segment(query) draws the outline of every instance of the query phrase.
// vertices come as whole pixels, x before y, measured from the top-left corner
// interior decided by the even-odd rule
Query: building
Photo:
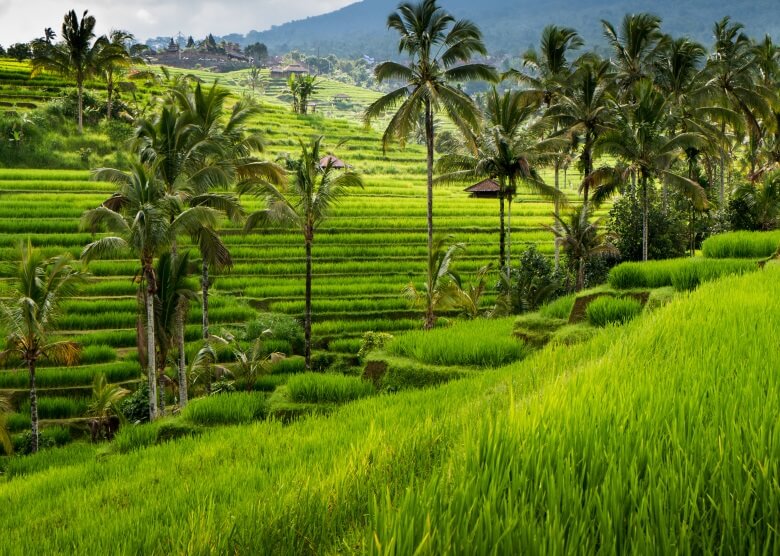
[[[273,79],[287,79],[291,76],[306,75],[310,73],[307,67],[306,67],[301,64],[292,64],[284,67],[276,66],[272,67],[270,71],[270,77]]]
[[[486,179],[463,190],[469,193],[471,197],[478,198],[490,198],[497,199],[501,190],[501,185],[490,179]]]

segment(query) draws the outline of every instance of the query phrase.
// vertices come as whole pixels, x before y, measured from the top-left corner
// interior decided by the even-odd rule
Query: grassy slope
[[[775,413],[780,401],[780,354],[773,348],[780,323],[780,270],[776,269],[714,282],[620,329],[606,329],[585,345],[547,348],[519,364],[431,390],[406,393],[351,404],[330,417],[309,419],[284,427],[274,422],[221,430],[201,438],[43,472],[0,485],[0,526],[5,532],[5,546],[23,552],[137,553],[263,551],[288,553],[349,551],[444,553],[549,551],[667,553],[680,550],[742,552],[777,549],[776,525],[780,519],[780,430]]]

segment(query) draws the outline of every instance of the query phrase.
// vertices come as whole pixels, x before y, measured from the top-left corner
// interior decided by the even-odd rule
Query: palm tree
[[[780,220],[780,170],[767,174],[759,184],[745,184],[735,189],[733,197],[741,199],[751,212],[759,229],[764,230],[771,230],[776,229]]]
[[[564,91],[568,89],[572,71],[571,66],[567,58],[568,53],[583,46],[584,42],[574,29],[549,25],[542,30],[539,53],[534,48],[525,53],[522,58],[523,65],[528,72],[510,71],[507,75],[515,78],[527,87],[523,93],[535,99],[537,106],[543,107],[548,114],[551,107],[557,104]],[[554,175],[554,185],[557,190],[560,186],[559,179],[560,170],[570,145],[562,144],[563,149],[552,156]],[[555,249],[556,266],[558,261],[558,245]],[[555,215],[560,211],[557,203],[555,203]],[[557,131],[555,124],[550,134],[554,135]]]
[[[157,367],[162,370],[167,365],[169,354],[176,346],[179,350],[178,372],[179,408],[185,407],[188,401],[188,390],[185,355],[183,347],[183,327],[191,301],[197,297],[197,291],[188,279],[190,263],[189,252],[184,252],[175,256],[170,253],[165,253],[160,256],[156,267],[157,287],[155,302],[155,318],[158,353],[157,358]]]
[[[107,440],[111,440],[113,434],[113,430],[107,426],[112,418],[125,422],[126,420],[118,404],[130,393],[130,391],[117,385],[108,383],[105,374],[101,374],[95,376],[93,383],[92,399],[89,404],[86,414],[94,419],[93,437],[93,441],[96,440],[102,428],[106,431]]]
[[[661,20],[658,16],[645,13],[639,14],[628,14],[623,18],[619,31],[608,21],[602,20],[604,34],[614,53],[613,63],[616,71],[616,79],[619,91],[623,94],[629,94],[633,92],[635,84],[641,80],[651,76],[660,51],[668,39],[660,30]]]
[[[44,36],[42,37],[43,39],[47,44],[51,45],[53,41],[56,37],[56,33],[52,28],[48,27],[46,27],[44,31]]]
[[[643,218],[642,229],[643,261],[648,259],[648,209],[649,191],[655,179],[660,179],[680,191],[693,202],[694,206],[702,211],[707,205],[706,193],[697,182],[674,172],[673,166],[686,148],[703,146],[707,140],[700,134],[691,132],[669,136],[669,108],[667,99],[657,90],[649,80],[641,80],[634,85],[632,93],[637,103],[619,107],[612,128],[602,134],[594,145],[594,154],[599,155],[606,154],[618,159],[618,164],[611,168],[602,168],[593,172],[590,183],[597,186],[593,201],[598,203],[619,189],[630,175],[638,175],[641,189]]]
[[[471,98],[451,83],[475,80],[497,81],[497,73],[485,64],[469,63],[473,56],[487,54],[480,30],[468,20],[456,20],[436,4],[436,0],[423,0],[416,4],[402,3],[387,21],[387,27],[400,33],[399,52],[411,56],[410,66],[391,61],[381,63],[374,69],[377,82],[398,81],[404,83],[370,105],[365,111],[364,118],[367,125],[387,112],[394,111],[383,135],[383,149],[387,148],[394,139],[403,144],[414,129],[421,114],[424,116],[427,164],[427,243],[429,258],[433,250],[433,180],[434,158],[434,113],[443,111],[469,137],[478,126],[479,113]],[[426,318],[431,326],[434,319],[432,307],[427,307]]]
[[[437,312],[450,309],[458,303],[460,278],[451,268],[456,257],[465,250],[465,245],[461,243],[451,243],[452,236],[435,238],[434,249],[429,255],[427,262],[426,282],[422,291],[418,290],[414,282],[410,282],[404,290],[403,295],[415,306],[427,308],[431,307]],[[435,325],[436,320],[430,321],[426,316],[423,327],[427,330],[432,329]]]
[[[610,120],[611,94],[614,82],[609,62],[589,55],[579,59],[577,69],[570,79],[569,86],[549,112],[550,117],[555,120],[562,130],[574,137],[581,147],[579,156],[583,172],[583,181],[580,188],[583,194],[583,204],[588,205],[590,184],[589,177],[593,169],[593,146],[600,134],[608,127]]]
[[[147,368],[150,402],[150,420],[157,418],[156,355],[155,297],[158,286],[154,263],[155,259],[167,251],[176,237],[183,234],[195,236],[202,227],[216,225],[218,213],[209,207],[197,206],[182,210],[177,198],[166,194],[164,186],[156,177],[158,173],[154,167],[136,163],[129,174],[110,169],[96,170],[95,179],[116,183],[120,190],[100,207],[86,211],[82,217],[82,227],[94,232],[105,226],[112,235],[101,238],[87,245],[80,255],[85,262],[98,258],[104,258],[128,250],[138,259],[141,267],[138,276],[146,311]]]
[[[595,255],[604,254],[617,254],[617,249],[609,243],[604,235],[599,233],[600,219],[590,222],[590,212],[588,206],[584,204],[571,210],[567,219],[555,214],[555,225],[549,229],[556,235],[556,242],[561,245],[570,262],[576,266],[576,291],[583,290],[585,283],[585,272],[588,261]]]
[[[32,62],[33,76],[44,70],[49,70],[67,76],[72,76],[76,82],[78,98],[78,129],[80,134],[83,130],[83,91],[85,81],[97,71],[97,64],[100,48],[93,43],[96,20],[85,11],[80,22],[75,11],[71,10],[65,15],[61,31],[62,42],[52,45],[43,41],[36,44]]]
[[[472,154],[467,147],[460,152],[447,154],[438,161],[437,168],[441,175],[436,182],[461,182],[469,180],[489,178],[499,182],[500,222],[500,253],[499,268],[506,270],[511,264],[511,206],[519,184],[524,185],[532,191],[556,200],[562,200],[560,192],[544,183],[536,168],[549,142],[537,142],[532,144],[524,133],[536,112],[535,104],[521,92],[516,91],[500,94],[494,87],[487,95],[485,118],[485,129],[477,139],[477,151]],[[505,232],[504,219],[504,200],[508,200],[508,226]],[[507,247],[505,251],[505,236]]]
[[[293,226],[299,229],[303,235],[306,256],[305,311],[304,323],[306,368],[311,370],[311,316],[312,248],[316,231],[335,205],[355,187],[363,188],[363,182],[359,175],[349,170],[344,171],[334,168],[331,161],[325,166],[320,166],[322,137],[318,137],[308,146],[301,140],[301,155],[297,161],[291,161],[293,172],[290,188],[285,192],[267,180],[247,180],[239,185],[239,193],[244,194],[251,194],[266,200],[267,208],[250,214],[246,221],[244,231],[248,232],[256,228],[272,225]]]
[[[5,455],[13,455],[13,445],[11,437],[7,427],[6,419],[8,414],[12,412],[12,407],[9,399],[4,396],[0,396],[0,447],[2,447]]]
[[[115,85],[114,80],[116,75],[133,65],[144,64],[143,58],[131,55],[128,46],[134,39],[134,35],[126,31],[120,30],[112,30],[108,36],[101,36],[96,43],[98,54],[96,60],[97,71],[104,76],[107,86],[107,96],[106,117],[110,120],[112,116],[112,104]]]
[[[60,305],[64,299],[74,294],[76,288],[83,277],[71,264],[71,260],[65,256],[45,260],[29,241],[20,247],[20,260],[10,298],[0,305],[0,318],[7,335],[5,350],[0,353],[3,359],[16,358],[27,367],[29,374],[32,445],[32,452],[37,452],[39,445],[39,426],[36,381],[36,364],[43,359],[62,364],[71,365],[77,362],[80,354],[80,345],[70,341],[52,341],[51,337],[60,314]]]

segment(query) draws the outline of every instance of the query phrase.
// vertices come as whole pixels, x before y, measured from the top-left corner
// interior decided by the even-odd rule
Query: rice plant
[[[590,302],[586,309],[586,316],[591,325],[602,327],[612,324],[624,324],[639,315],[642,310],[642,306],[639,301],[631,297],[618,298],[607,295],[598,298]]]
[[[267,409],[265,394],[254,392],[233,392],[224,394],[214,395],[194,400],[186,406],[182,413],[184,419],[195,424],[207,426],[241,424],[247,424],[255,420],[261,419],[265,416]]]
[[[375,394],[375,388],[371,383],[360,378],[336,374],[310,373],[293,375],[286,383],[288,393],[291,400],[300,403],[343,403]]]

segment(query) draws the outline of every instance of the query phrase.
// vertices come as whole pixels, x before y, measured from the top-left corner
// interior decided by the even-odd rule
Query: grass
[[[386,346],[386,350],[392,354],[412,358],[431,365],[491,367],[496,367],[522,358],[529,352],[523,343],[512,337],[513,318],[492,320],[482,319],[459,323],[447,328],[436,329],[429,331],[414,331],[399,336]]]
[[[539,314],[544,317],[559,319],[568,319],[576,299],[576,294],[565,295],[542,306],[539,310]]]
[[[622,263],[612,269],[609,274],[609,285],[616,289],[651,288],[658,288],[675,285],[675,280],[682,289],[690,289],[686,287],[694,280],[698,283],[712,280],[728,274],[740,274],[756,270],[758,267],[755,261],[740,259],[722,259],[683,258],[666,260],[642,262],[630,262]]]
[[[182,416],[185,420],[197,425],[212,426],[221,425],[246,424],[264,417],[267,411],[266,397],[262,393],[248,392],[237,392],[217,395],[194,400],[186,406],[182,412]]]
[[[642,304],[636,299],[629,297],[625,297],[619,298],[606,295],[596,299],[589,303],[586,309],[586,314],[588,322],[595,326],[604,327],[610,324],[624,324],[636,317],[642,312]]]
[[[290,377],[286,384],[290,400],[297,403],[342,403],[369,396],[375,393],[374,385],[358,377],[335,374],[313,373],[304,373]]]
[[[759,232],[737,231],[711,236],[702,243],[702,252],[705,257],[721,259],[726,258],[751,258],[756,259],[768,257],[776,252],[780,246],[780,231],[766,232]]]
[[[780,324],[780,269],[712,282],[623,327],[596,332],[593,340],[573,346],[553,345],[508,368],[431,389],[376,397],[345,406],[328,417],[315,417],[287,425],[271,422],[225,429],[128,454],[42,471],[24,478],[0,482],[0,499],[8,502],[0,520],[10,553],[104,553],[255,552],[280,546],[290,553],[547,553],[773,553],[779,541],[774,523],[780,522],[780,491],[777,487],[780,384],[768,370],[780,367],[780,353],[771,348]],[[95,508],[112,507],[98,529],[94,527]]]

